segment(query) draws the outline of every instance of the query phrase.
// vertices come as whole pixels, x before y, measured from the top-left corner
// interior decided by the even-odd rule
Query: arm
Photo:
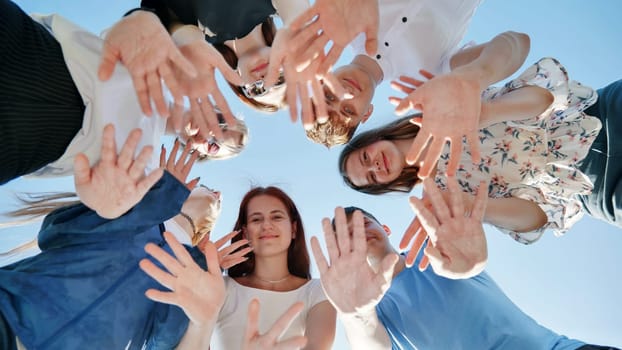
[[[378,321],[375,308],[390,286],[394,267],[398,259],[395,254],[389,254],[385,256],[378,271],[374,271],[368,263],[366,254],[367,248],[362,214],[358,211],[353,214],[353,234],[351,239],[347,222],[343,208],[336,208],[335,213],[335,219],[337,231],[337,240],[329,218],[322,221],[326,244],[330,259],[330,266],[323,253],[315,236],[311,240],[312,251],[320,273],[322,285],[328,299],[335,308],[346,329],[352,349],[390,349],[390,341],[386,330]]]
[[[508,198],[490,198],[484,217],[484,221],[490,224],[519,233],[524,232],[530,232],[538,229],[545,225],[549,220],[543,210],[535,203],[531,201],[519,198],[510,197]]]
[[[308,340],[305,350],[312,350],[331,349],[334,341],[336,322],[336,311],[329,301],[323,301],[313,306],[310,310],[307,317],[305,336]]]
[[[196,264],[188,252],[175,238],[172,234],[165,232],[164,237],[176,256],[174,257],[153,243],[145,245],[145,251],[162,264],[166,270],[161,269],[148,259],[141,260],[140,267],[145,273],[170,290],[168,292],[152,289],[146,290],[146,296],[154,301],[177,306],[183,309],[190,321],[187,329],[176,349],[207,349],[221,308],[224,302],[226,292],[223,278],[218,263],[218,254],[214,245],[210,243],[205,244],[205,254],[208,270],[204,270]]]
[[[452,69],[452,73],[459,73],[477,81],[481,87],[480,91],[495,83],[508,77],[519,69],[525,61],[530,49],[530,39],[528,35],[516,32],[509,31],[499,34],[487,43],[463,50],[455,54],[450,61],[450,66]]]
[[[277,13],[282,20],[285,26],[288,26],[294,19],[305,11],[310,5],[308,0],[272,0],[273,7],[277,10]]]
[[[554,97],[547,89],[536,86],[526,86],[510,92],[492,100],[482,103],[479,128],[484,128],[496,123],[508,121],[514,121],[528,119],[535,117],[543,113],[553,103]]]

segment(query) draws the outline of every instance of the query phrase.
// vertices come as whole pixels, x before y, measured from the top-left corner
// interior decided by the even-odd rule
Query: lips
[[[385,170],[388,175],[389,172],[389,163],[387,158],[383,152],[382,155],[383,161],[385,168]]]
[[[260,240],[264,240],[277,238],[280,236],[276,235],[263,235],[259,236],[259,238]]]
[[[361,87],[358,83],[358,82],[352,79],[348,78],[346,78],[342,79],[354,88],[360,92],[362,92],[362,88]]]
[[[269,64],[268,62],[265,62],[260,64],[251,70],[252,73],[257,73],[268,68]]]

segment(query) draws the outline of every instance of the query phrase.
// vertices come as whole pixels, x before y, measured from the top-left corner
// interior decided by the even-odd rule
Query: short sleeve
[[[321,283],[319,279],[312,279],[309,284],[306,303],[309,309],[321,302],[327,300],[327,298],[322,287]]]

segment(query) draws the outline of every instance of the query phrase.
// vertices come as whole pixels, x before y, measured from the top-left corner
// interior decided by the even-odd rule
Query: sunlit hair
[[[352,137],[358,126],[359,125],[350,125],[351,119],[349,118],[342,118],[338,112],[332,111],[328,111],[328,119],[325,123],[321,124],[316,120],[313,124],[312,128],[306,131],[306,135],[308,139],[316,143],[321,144],[329,148],[336,145],[341,145],[347,143]]]
[[[405,167],[397,178],[389,183],[381,184],[373,184],[362,186],[356,186],[349,178],[345,168],[346,162],[351,153],[357,150],[383,140],[391,141],[405,139],[414,139],[419,130],[418,126],[410,122],[411,118],[420,116],[420,114],[415,114],[398,119],[384,126],[378,127],[364,132],[356,136],[345,146],[340,155],[338,161],[339,171],[345,183],[350,187],[360,192],[377,195],[392,192],[410,192],[415,185],[421,181],[417,177],[419,168],[415,166]]]
[[[0,223],[0,228],[24,225],[40,220],[41,218],[58,209],[80,203],[75,193],[69,192],[64,192],[60,193],[28,193],[16,194],[16,199],[20,202],[23,207],[3,214],[14,219],[14,220],[7,222]],[[4,258],[16,256],[22,252],[32,248],[37,247],[37,239],[34,239],[4,252],[0,252],[0,257]]]
[[[228,83],[235,95],[243,102],[249,106],[259,111],[273,113],[286,106],[285,97],[283,99],[280,104],[276,105],[272,104],[267,104],[245,96],[241,87]],[[232,69],[237,69],[238,63],[238,58],[234,51],[223,43],[215,43],[213,45],[221,54]],[[271,47],[276,34],[276,27],[273,21],[272,17],[268,17],[262,24],[262,34],[266,45]]]
[[[216,154],[212,154],[201,152],[200,153],[196,161],[220,160],[229,159],[238,156],[245,148],[249,140],[249,132],[246,123],[241,119],[236,118],[237,122],[235,125],[231,126],[225,123],[224,118],[221,114],[218,114],[219,126],[222,130],[229,130],[241,133],[241,136],[238,142],[227,140],[218,143],[219,149]],[[186,142],[180,138],[178,140],[182,149],[186,146]]]
[[[248,204],[254,198],[261,195],[265,195],[273,197],[281,201],[287,210],[289,218],[295,226],[295,236],[289,246],[287,259],[288,269],[291,274],[301,278],[307,279],[311,279],[310,268],[310,261],[307,249],[302,219],[296,206],[291,198],[279,188],[272,186],[267,187],[257,187],[250,190],[243,198],[240,205],[238,217],[233,230],[241,230],[245,228],[247,224],[248,212]],[[245,256],[249,259],[228,269],[228,275],[232,277],[240,277],[248,275],[254,271],[255,263],[255,254],[251,252]],[[242,232],[232,239],[232,243],[243,238]]]

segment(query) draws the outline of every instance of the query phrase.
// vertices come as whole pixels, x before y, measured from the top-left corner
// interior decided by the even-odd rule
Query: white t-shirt
[[[211,342],[211,349],[241,349],[247,320],[248,305],[253,298],[257,298],[260,302],[259,327],[260,333],[265,333],[288,308],[296,302],[300,301],[304,302],[304,309],[294,320],[280,339],[287,339],[293,336],[305,335],[306,321],[309,311],[317,304],[326,300],[320,281],[316,279],[312,279],[302,286],[295,290],[286,292],[278,292],[247,287],[240,284],[232,278],[225,276],[226,296],[223,306],[219,314],[218,319]]]
[[[385,81],[396,79],[402,74],[420,78],[419,69],[426,69],[435,75],[450,72],[449,60],[460,48],[460,44],[469,26],[471,19],[482,0],[379,0],[379,17],[378,50],[375,58],[382,68]],[[365,54],[364,35],[359,35],[351,45],[356,54]]]
[[[141,111],[131,77],[126,68],[118,63],[111,78],[105,82],[100,81],[97,75],[104,40],[58,15],[35,15],[31,17],[47,28],[60,44],[68,69],[85,105],[83,124],[62,157],[28,176],[63,176],[72,175],[74,157],[81,152],[87,155],[92,166],[100,159],[103,129],[106,124],[111,123],[115,125],[115,137],[118,152],[132,129],[140,128],[144,131],[137,149],[137,154],[145,146],[150,145],[154,146],[154,154],[147,168],[154,169],[158,167],[160,137],[165,134],[166,120],[156,113],[151,117],[145,116]]]

